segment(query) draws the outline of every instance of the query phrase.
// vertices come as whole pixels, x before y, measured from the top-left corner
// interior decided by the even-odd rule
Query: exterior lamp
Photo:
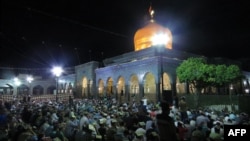
[[[166,34],[157,34],[153,36],[151,40],[152,40],[152,45],[166,45],[169,41],[170,39],[168,35]]]
[[[58,84],[59,78],[63,72],[63,71],[62,67],[58,66],[54,67],[53,66],[52,72],[56,77],[56,103],[58,100]]]
[[[32,76],[28,76],[26,80],[29,82],[27,83],[30,83],[34,80]]]
[[[30,101],[30,96],[32,93],[31,86],[31,82],[34,80],[32,76],[28,76],[26,79],[29,84],[29,88],[28,97],[28,101]]]
[[[14,83],[17,87],[18,86],[21,84],[20,80],[16,77],[14,79]]]

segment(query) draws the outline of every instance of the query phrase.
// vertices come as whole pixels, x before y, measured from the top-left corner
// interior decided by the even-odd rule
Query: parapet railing
[[[6,94],[0,95],[0,101],[40,101],[49,100],[54,101],[56,100],[56,96],[60,102],[61,101],[69,100],[70,95],[73,99],[73,94],[58,94],[57,96],[53,94],[50,94],[36,95],[29,96],[31,97],[29,98],[25,96],[20,96]]]

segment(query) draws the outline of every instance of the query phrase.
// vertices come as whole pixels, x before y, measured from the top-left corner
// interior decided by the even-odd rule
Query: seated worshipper
[[[79,127],[79,123],[77,118],[76,120],[76,116],[74,115],[75,114],[71,115],[68,121],[67,120],[66,126],[64,130],[65,130],[64,133],[65,131],[65,135],[68,139],[73,138],[76,132]]]
[[[114,141],[115,140],[115,136],[117,129],[116,128],[117,120],[116,119],[112,119],[111,122],[111,127],[108,128],[106,132],[106,137],[107,141]]]
[[[145,122],[139,122],[138,124],[139,126],[138,127],[135,131],[135,133],[139,134],[143,134],[143,140],[146,140],[146,131],[145,126],[146,126]]]
[[[104,118],[100,119],[99,118],[99,122],[100,128],[99,126],[98,131],[102,138],[102,141],[106,141],[106,130],[107,132],[106,119]]]
[[[32,127],[28,124],[24,124],[23,127],[24,130],[18,135],[18,139],[16,140],[21,141],[30,141],[28,140],[33,141],[34,141],[38,138],[36,133],[33,131]]]
[[[82,130],[79,130],[76,134],[74,139],[76,139],[73,141],[90,141],[94,140],[94,138],[92,132],[93,132],[92,129],[89,128],[89,125],[85,125],[87,126],[83,126]]]
[[[196,130],[193,130],[191,136],[191,140],[189,141],[201,141],[205,140],[205,135],[202,131],[202,127],[200,126],[199,126],[194,129]]]
[[[205,114],[203,111],[201,112],[200,113],[196,118],[196,122],[197,126],[206,126],[207,128],[207,123],[210,122],[210,121],[207,115],[205,115]]]
[[[211,141],[223,141],[223,137],[220,133],[220,127],[215,127],[214,130],[214,132],[210,132],[209,137]]]
[[[90,122],[89,119],[89,113],[86,111],[84,111],[82,117],[80,119],[79,124],[79,128],[82,129],[84,125],[85,128]]]
[[[147,141],[159,141],[159,136],[154,122],[153,121],[150,127],[150,129],[149,127],[146,131],[146,137]]]
[[[185,126],[185,124],[179,121],[177,124],[177,129],[180,141],[182,141],[186,140],[185,138],[185,134],[189,131],[188,130]]]
[[[224,125],[223,127],[222,123],[218,122],[215,122],[215,124],[211,129],[211,133],[214,133],[215,131],[215,129],[220,129],[220,132],[219,132],[221,136],[224,136],[224,127],[223,129]]]
[[[144,137],[145,135],[145,133],[138,131],[134,133],[136,134],[135,135],[132,141],[146,141]]]
[[[68,139],[64,134],[63,130],[65,125],[64,124],[56,123],[58,124],[54,124],[54,129],[51,133],[50,131],[50,136],[53,140],[57,139],[61,141],[68,141]]]

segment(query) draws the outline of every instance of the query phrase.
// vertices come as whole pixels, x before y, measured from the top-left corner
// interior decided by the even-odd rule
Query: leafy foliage
[[[204,84],[205,86],[206,80],[205,81],[206,77],[204,74],[206,74],[207,69],[206,69],[207,67],[205,59],[201,58],[189,58],[181,63],[181,64],[177,69],[177,75],[180,81],[181,82],[185,82],[192,83],[196,88],[200,88],[203,87]]]
[[[195,58],[191,57],[181,63],[179,67],[177,68],[176,72],[180,82],[185,82],[193,84],[195,88],[200,90],[200,89],[211,86],[223,86],[232,83],[236,82],[242,78],[242,76],[243,76],[239,67],[235,65],[231,65],[227,66],[223,64],[221,65],[208,64],[204,58]]]

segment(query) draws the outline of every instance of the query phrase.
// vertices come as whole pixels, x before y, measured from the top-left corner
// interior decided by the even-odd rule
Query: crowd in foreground
[[[217,111],[214,109],[189,109],[184,97],[182,97],[179,102],[172,106],[170,106],[164,102],[153,103],[153,102],[143,100],[139,102],[125,103],[120,103],[111,98],[95,99],[72,99],[68,101],[53,101],[49,100],[41,101],[33,101],[29,102],[15,101],[8,102],[2,101],[0,103],[0,141],[223,141],[224,132],[223,125],[229,125],[250,124],[248,114],[244,113],[235,113],[232,111],[221,110],[223,111]]]

